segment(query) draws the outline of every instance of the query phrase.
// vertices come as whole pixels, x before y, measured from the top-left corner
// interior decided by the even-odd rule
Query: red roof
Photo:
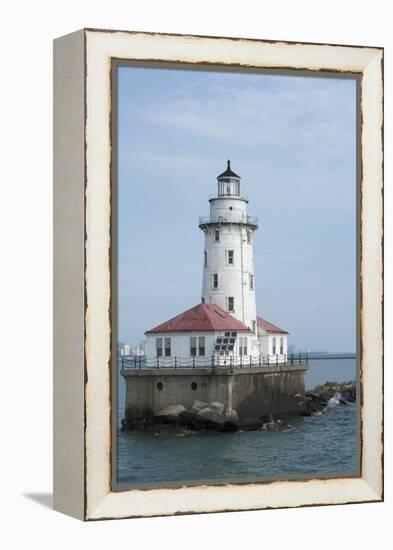
[[[215,304],[210,304],[202,303],[186,311],[146,332],[145,334],[167,332],[202,332],[228,330],[242,332],[250,332],[249,328],[241,322]]]
[[[288,331],[284,330],[273,324],[265,320],[258,316],[257,317],[257,324],[264,330],[269,333],[273,333],[288,334]]]

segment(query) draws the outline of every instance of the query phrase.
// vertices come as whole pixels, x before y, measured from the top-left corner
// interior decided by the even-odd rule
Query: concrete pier
[[[301,413],[305,392],[304,374],[307,369],[307,364],[284,364],[276,366],[247,367],[178,368],[141,369],[127,368],[120,371],[126,382],[125,418],[131,422],[148,418],[158,411],[170,405],[181,404],[189,410],[196,400],[208,402],[222,402],[225,406],[225,413],[235,409],[240,418],[259,417],[270,414]]]

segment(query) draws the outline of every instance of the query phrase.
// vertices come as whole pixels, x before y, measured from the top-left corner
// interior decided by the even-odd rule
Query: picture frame
[[[122,518],[369,502],[383,501],[383,48],[304,43],[90,29],[84,29],[55,40],[54,45],[54,302],[54,509],[85,521]],[[359,477],[197,485],[114,491],[112,485],[113,385],[111,370],[115,346],[111,314],[114,300],[112,275],[113,243],[113,152],[112,67],[121,60],[141,63],[174,64],[296,73],[353,74],[359,79],[358,179],[359,301],[360,428],[361,470]]]

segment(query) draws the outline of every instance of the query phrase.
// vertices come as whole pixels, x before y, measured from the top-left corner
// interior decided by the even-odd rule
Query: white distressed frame
[[[75,388],[78,410],[73,410],[74,430],[67,433],[67,443],[74,446],[76,452],[64,460],[64,446],[55,445],[55,508],[86,520],[238,510],[379,501],[383,499],[383,328],[382,324],[383,274],[382,246],[383,230],[383,50],[379,48],[272,42],[254,40],[91,30],[85,30],[57,40],[58,58],[67,63],[67,52],[73,48],[74,56],[69,58],[70,68],[78,55],[85,56],[84,88],[85,94],[85,173],[80,185],[85,191],[85,302],[84,349],[85,365],[74,365],[74,377],[64,374],[67,364],[67,351],[60,342],[56,371],[62,384],[79,384],[79,369],[85,370],[85,387],[82,417],[80,401],[82,388]],[[111,142],[110,127],[111,105],[111,62],[112,58],[130,60],[202,63],[271,69],[361,73],[361,283],[360,292],[361,348],[360,353],[362,385],[361,407],[362,475],[358,478],[324,479],[304,481],[282,481],[236,485],[146,489],[136,489],[119,492],[111,492],[110,335],[110,218]],[[71,491],[66,482],[77,479],[83,488]],[[55,164],[55,187],[64,185],[65,174],[56,174]],[[56,430],[63,430],[64,420],[58,416]],[[67,237],[59,238],[58,246],[63,246]],[[64,398],[57,392],[60,410]],[[69,147],[77,157],[76,146],[71,143]],[[84,436],[84,448],[80,449],[82,432]],[[66,94],[68,89],[58,91],[59,96]],[[83,43],[83,48],[77,55],[78,45]],[[84,465],[80,464],[80,456],[84,454]],[[67,148],[58,154],[67,154]]]

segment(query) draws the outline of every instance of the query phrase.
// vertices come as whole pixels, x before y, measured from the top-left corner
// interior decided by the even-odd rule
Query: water
[[[183,481],[216,480],[227,478],[261,478],[328,475],[338,474],[355,475],[357,471],[357,424],[356,403],[326,410],[320,415],[309,417],[297,417],[289,419],[291,426],[288,431],[278,432],[257,431],[216,434],[167,435],[141,434],[118,431],[117,456],[118,483],[135,484],[145,483],[152,484]],[[306,387],[310,389],[330,379],[340,382],[356,379],[356,363],[354,359],[311,360],[306,377]],[[125,387],[122,379],[119,384],[119,420],[123,415]]]
[[[356,359],[352,358],[346,359],[326,359],[310,360],[309,364],[309,368],[305,376],[305,384],[307,390],[313,389],[316,385],[329,381],[335,381],[339,382],[354,381],[356,380]]]

